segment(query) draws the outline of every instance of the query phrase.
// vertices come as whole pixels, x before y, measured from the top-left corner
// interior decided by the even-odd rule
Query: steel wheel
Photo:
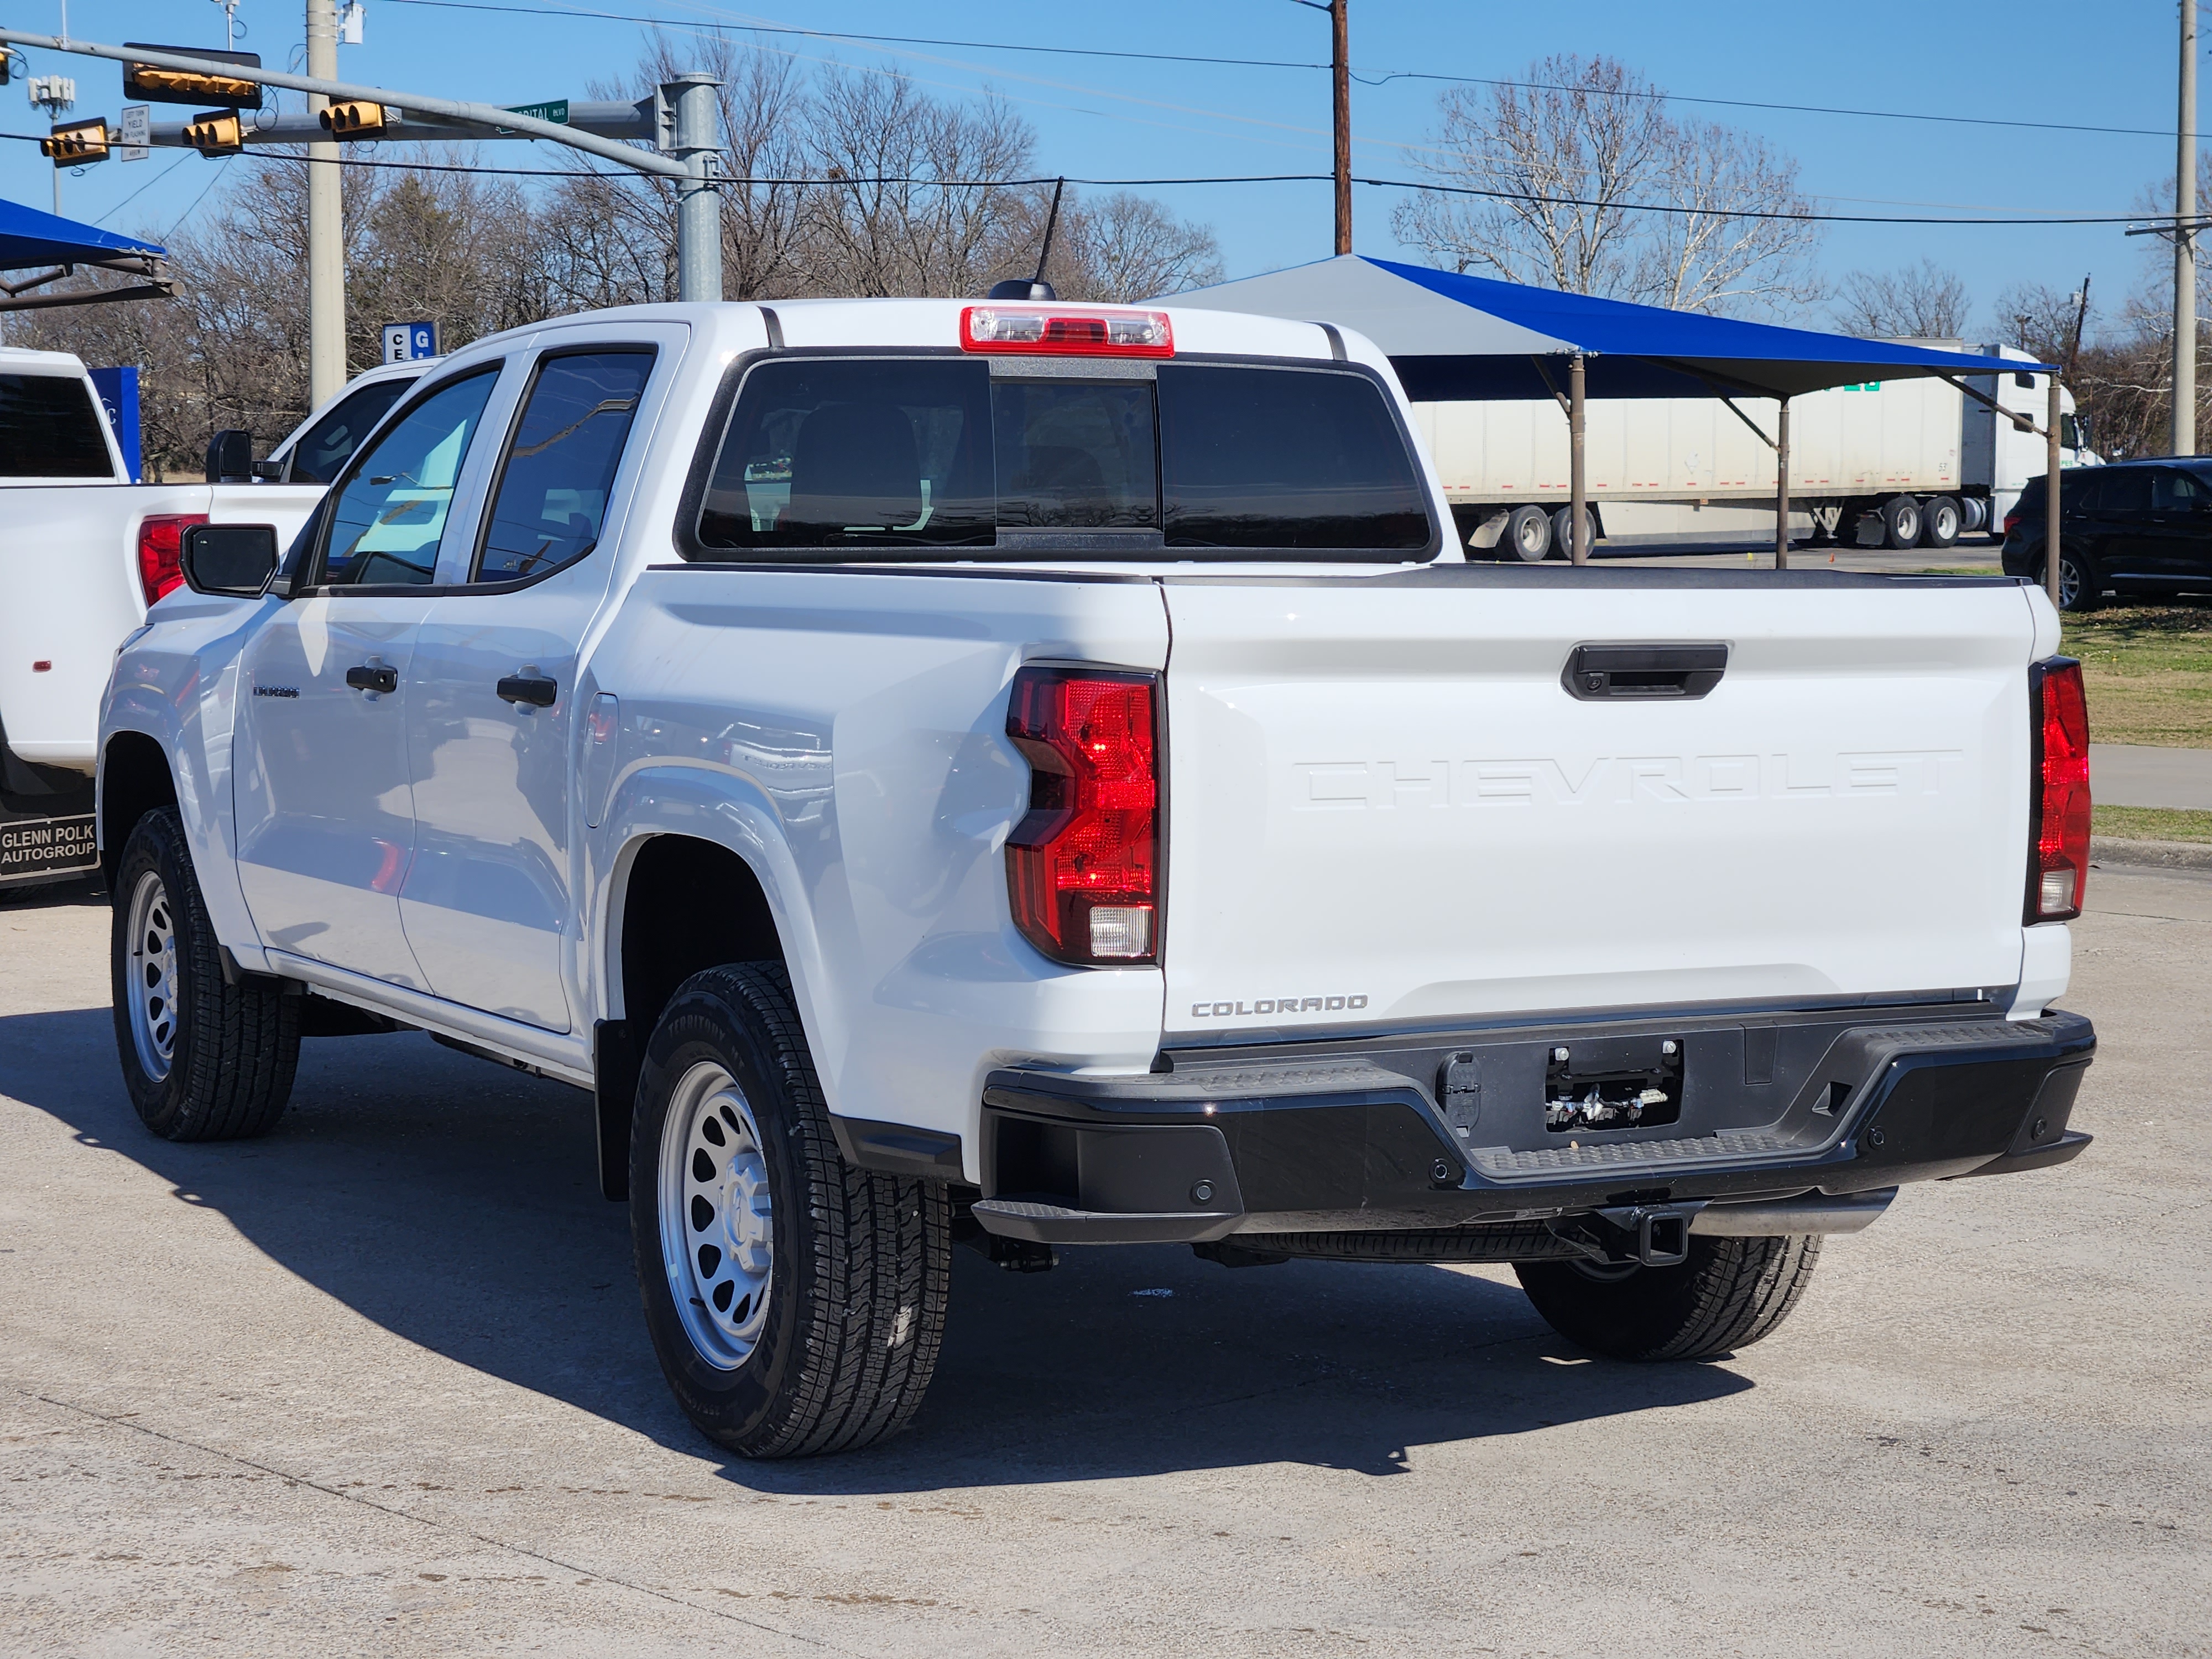
[[[177,933],[167,892],[158,871],[143,872],[132,891],[129,913],[128,998],[126,1011],[140,1067],[150,1082],[165,1080],[171,1067],[177,1031]]]
[[[728,1071],[711,1060],[694,1064],[678,1082],[663,1126],[658,1185],[661,1254],[675,1309],[699,1357],[720,1370],[735,1370],[751,1355],[765,1328],[771,1287],[774,1242],[772,1203],[760,1132],[745,1095]]]

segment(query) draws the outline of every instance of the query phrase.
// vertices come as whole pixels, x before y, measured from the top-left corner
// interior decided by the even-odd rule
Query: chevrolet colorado
[[[935,1363],[956,1241],[1032,1269],[1062,1246],[1177,1241],[1231,1267],[1305,1259],[1512,1263],[1541,1315],[1579,1344],[1626,1358],[1711,1356],[1760,1338],[1797,1302],[1825,1236],[1864,1227],[1902,1183],[2038,1170],[2083,1150],[2068,1116],[2095,1042],[2088,1021],[2058,1010],[2087,866],[2088,802],[2081,684],[2043,593],[2019,580],[1469,564],[1386,360],[1350,331],[1191,308],[830,301],[609,310],[477,341],[410,391],[282,553],[272,527],[201,526],[181,538],[186,580],[118,657],[100,722],[99,831],[114,902],[113,1015],[124,1079],[149,1128],[179,1139],[264,1133],[286,1106],[301,1034],[421,1029],[450,1044],[593,1092],[604,1191],[629,1203],[647,1326],[676,1398],[704,1433],[747,1455],[858,1447],[911,1419]]]

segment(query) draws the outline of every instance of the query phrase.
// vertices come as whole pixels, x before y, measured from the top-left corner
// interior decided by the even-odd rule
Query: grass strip
[[[2093,808],[2093,833],[2122,839],[2212,844],[2212,811],[2098,805]]]
[[[2100,742],[2212,749],[2212,605],[2178,603],[2155,605],[2120,605],[2064,619],[2062,650],[2082,661],[2092,739]]]

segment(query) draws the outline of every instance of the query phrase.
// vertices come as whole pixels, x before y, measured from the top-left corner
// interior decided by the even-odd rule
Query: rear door
[[[1170,577],[1168,892],[1163,943],[1170,1030],[1178,1036],[1458,1021],[1502,1013],[1780,1003],[2004,988],[2020,975],[2031,611],[2018,588],[1987,583],[1893,586],[1689,573],[1529,572],[1462,566],[1363,578]],[[1579,697],[1563,679],[1577,647],[1613,642],[1725,646],[1726,672],[1703,696]]]

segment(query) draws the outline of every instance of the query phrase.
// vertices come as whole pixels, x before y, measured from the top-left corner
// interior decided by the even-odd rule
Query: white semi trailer
[[[1966,378],[1965,383],[1998,403],[2002,414],[1940,379],[1907,379],[1839,387],[1792,398],[1790,504],[1816,541],[1941,548],[2002,521],[2028,479],[2045,471],[2046,441],[2037,433],[2048,404],[2043,376],[2025,371]],[[1771,537],[1778,403],[1767,398],[1590,398],[1586,404],[1586,473],[1595,538]],[[1563,555],[1567,545],[1570,447],[1565,413],[1551,401],[1414,402],[1415,421],[1431,449],[1465,542],[1472,549],[1533,562]],[[2062,390],[2063,463],[2094,463],[2076,428],[2071,396]],[[1913,345],[2033,361],[2021,350],[1947,340],[1911,340]]]

